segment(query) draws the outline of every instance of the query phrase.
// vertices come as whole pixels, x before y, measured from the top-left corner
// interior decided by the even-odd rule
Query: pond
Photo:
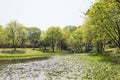
[[[55,56],[53,57],[52,57],[46,60],[35,61],[22,63],[10,64],[5,64],[0,66],[0,80],[81,80],[83,75],[85,75],[86,71],[85,67],[89,66],[84,61],[84,64],[81,60],[81,62],[75,60],[74,62],[74,60],[70,60],[71,56]]]
[[[120,65],[118,64],[110,63],[105,61],[99,60],[98,60],[94,57],[92,57],[86,54],[85,55],[79,54],[75,54],[73,55],[55,56],[52,57],[47,59],[41,60],[32,61],[21,63],[17,63],[1,64],[0,67],[0,80],[120,80]]]

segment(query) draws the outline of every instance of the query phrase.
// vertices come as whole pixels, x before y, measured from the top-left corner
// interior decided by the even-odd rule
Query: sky
[[[26,26],[33,27],[38,27],[42,30],[47,30],[49,27],[54,26],[60,26],[62,28],[69,25],[73,25],[78,26],[83,24],[85,19],[83,13],[85,13],[95,1],[96,0],[0,0],[0,25],[6,26],[4,25],[8,24],[11,21],[17,20],[20,23]]]

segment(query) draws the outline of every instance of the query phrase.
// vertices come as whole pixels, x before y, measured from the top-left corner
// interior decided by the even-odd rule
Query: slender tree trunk
[[[16,51],[16,47],[14,47],[14,51]]]
[[[80,46],[80,52],[82,52],[82,46]]]
[[[54,43],[52,46],[52,50],[54,53]]]
[[[60,41],[60,50],[62,51],[63,48],[61,47],[63,47],[63,43],[64,42]]]
[[[88,52],[89,51],[89,47],[88,43],[85,43],[85,52]]]
[[[99,47],[99,43],[98,41],[96,47],[97,53],[100,53]]]
[[[52,44],[51,43],[52,46],[52,51],[54,52],[55,43],[53,39],[53,37],[51,42]]]
[[[33,49],[34,50],[35,50],[34,46],[35,48],[35,44],[34,41],[32,45]]]
[[[16,51],[16,47],[14,39],[13,41],[13,47],[11,47],[15,50],[13,51]]]

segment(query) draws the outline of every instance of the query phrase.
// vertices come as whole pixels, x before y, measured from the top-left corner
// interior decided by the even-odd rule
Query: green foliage
[[[23,27],[23,25],[15,21],[10,21],[12,22],[8,23],[6,28],[7,36],[8,40],[10,40],[10,44],[11,42],[13,48],[14,48],[15,51],[18,44],[21,40],[22,39],[21,36],[21,30]]]
[[[41,34],[41,30],[39,28],[33,27],[31,27],[27,29],[27,36],[31,43],[33,48],[33,50],[36,45],[37,44],[39,43]]]
[[[116,0],[100,0],[94,4],[87,12],[88,18],[92,19],[91,20],[91,21],[90,23],[94,25],[99,27],[99,29],[105,32],[105,35],[106,33],[108,37],[109,35],[109,37],[114,43],[117,47],[120,47],[120,39],[119,41],[120,37],[120,35],[119,31],[120,33],[120,28],[119,24],[120,22],[119,18],[120,16],[120,12],[119,7],[120,9],[120,5],[117,1],[116,3]]]
[[[27,29],[28,33],[27,35],[29,40],[32,42],[34,42],[40,39],[41,32],[39,28],[33,27],[31,27]]]
[[[63,31],[58,27],[51,27],[44,33],[43,37],[43,41],[46,41],[51,47],[54,53],[54,49],[56,45],[57,47],[57,44],[61,43],[59,42],[62,41],[63,37]]]
[[[70,38],[69,42],[70,40],[71,45],[71,49],[72,49],[78,52],[82,52],[82,44],[83,38],[83,34],[81,30],[81,28],[80,28],[76,30],[71,34]]]
[[[5,43],[4,45],[8,47],[13,47],[15,51],[16,47],[33,47],[33,50],[35,47],[39,47],[44,50],[51,50],[51,48],[53,52],[56,50],[67,50],[81,52],[86,52],[94,50],[98,51],[96,52],[99,53],[103,53],[105,49],[106,45],[110,44],[111,46],[110,42],[115,43],[112,45],[116,45],[116,46],[120,48],[120,21],[119,16],[120,18],[120,12],[119,7],[120,9],[120,4],[118,0],[99,0],[86,12],[87,18],[84,24],[78,27],[76,26],[71,26],[73,25],[65,26],[62,30],[61,28],[57,26],[53,26],[48,29],[45,33],[41,34],[41,30],[39,28],[33,27],[27,28],[25,27],[21,24],[15,21],[12,21],[8,24],[7,24],[6,28],[4,28],[0,27],[0,44],[3,44],[3,42]],[[5,37],[1,35],[4,34],[7,33]]]
[[[1,25],[0,27],[0,44],[4,43],[3,42],[3,29]]]
[[[62,29],[71,33],[77,29],[77,27],[75,26],[70,25],[63,28],[65,29]]]

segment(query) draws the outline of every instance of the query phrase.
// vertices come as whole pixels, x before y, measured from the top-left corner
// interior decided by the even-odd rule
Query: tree
[[[3,28],[1,24],[0,26],[0,44],[3,43],[3,39],[2,41],[3,35]]]
[[[83,36],[82,34],[83,38],[82,42],[85,49],[84,50],[85,52],[89,52],[88,51],[92,50],[93,46],[92,42],[93,40],[93,38],[96,33],[92,33],[95,32],[93,30],[93,26],[88,23],[88,21],[87,21],[81,26],[82,32]]]
[[[34,49],[39,41],[40,41],[41,31],[39,28],[35,27],[31,27],[27,29],[27,36],[31,43],[33,49],[34,51]]]
[[[77,27],[75,26],[70,25],[65,27],[64,26],[63,30],[68,31],[71,33],[77,29]]]
[[[56,45],[57,47],[57,42],[58,44],[61,40],[63,35],[62,34],[62,30],[58,27],[53,27],[55,26],[51,27],[45,32],[43,36],[44,36],[44,40],[47,41],[49,42],[47,43],[49,43],[51,47],[53,52],[54,52]]]
[[[68,36],[68,35],[65,31],[60,29],[59,33],[60,32],[59,36],[60,34],[60,36],[57,42],[57,47],[62,51],[63,50],[67,50],[68,46],[68,45],[67,41],[69,37]]]
[[[91,18],[88,18],[84,24],[82,25],[83,29],[82,32],[83,30],[83,41],[85,46],[85,50],[88,51],[92,50],[95,45],[96,50],[98,53],[102,53],[103,52],[105,47],[103,46],[106,44],[104,44],[107,39],[106,34],[103,29],[100,29],[102,28],[97,25],[92,24],[91,21],[92,21]]]
[[[21,36],[20,32],[21,34],[21,29],[23,25],[19,23],[16,21],[11,21],[11,22],[7,24],[6,28],[7,36],[11,42],[12,46],[12,49],[13,47],[15,52],[16,50],[16,48],[21,39],[20,34]]]
[[[118,0],[100,0],[94,4],[87,12],[88,17],[91,18],[91,24],[92,24],[101,28],[101,30],[103,30],[110,38],[119,49],[120,49],[120,9],[119,11],[120,7],[120,3],[119,5]]]
[[[64,44],[66,45],[64,45],[68,51],[69,50],[71,49],[71,40],[70,42],[71,34],[76,30],[77,30],[78,27],[76,26],[68,25],[70,26],[66,26],[63,28],[64,34],[65,39],[64,37]]]
[[[6,33],[5,28],[2,27],[2,24],[0,27],[0,43],[1,49],[2,47],[4,52],[4,47],[6,46],[4,46],[7,42],[7,37]]]
[[[44,34],[41,36],[41,41],[40,46],[43,51],[46,51],[48,49],[46,48],[50,46],[49,41]]]
[[[71,47],[74,51],[81,52],[82,52],[82,44],[83,34],[81,30],[83,29],[80,28],[76,30],[71,34],[70,40],[71,46]]]
[[[23,48],[27,45],[25,44],[27,40],[27,28],[23,26],[22,25],[19,33],[21,35],[19,36],[20,38],[19,46],[22,48]]]
[[[105,49],[104,50],[105,46],[105,43],[107,39],[106,34],[101,28],[98,27],[100,26],[98,26],[92,25],[94,26],[90,26],[92,27],[92,32],[93,30],[92,35],[93,33],[92,38],[92,42],[95,46],[97,53],[102,53]]]

